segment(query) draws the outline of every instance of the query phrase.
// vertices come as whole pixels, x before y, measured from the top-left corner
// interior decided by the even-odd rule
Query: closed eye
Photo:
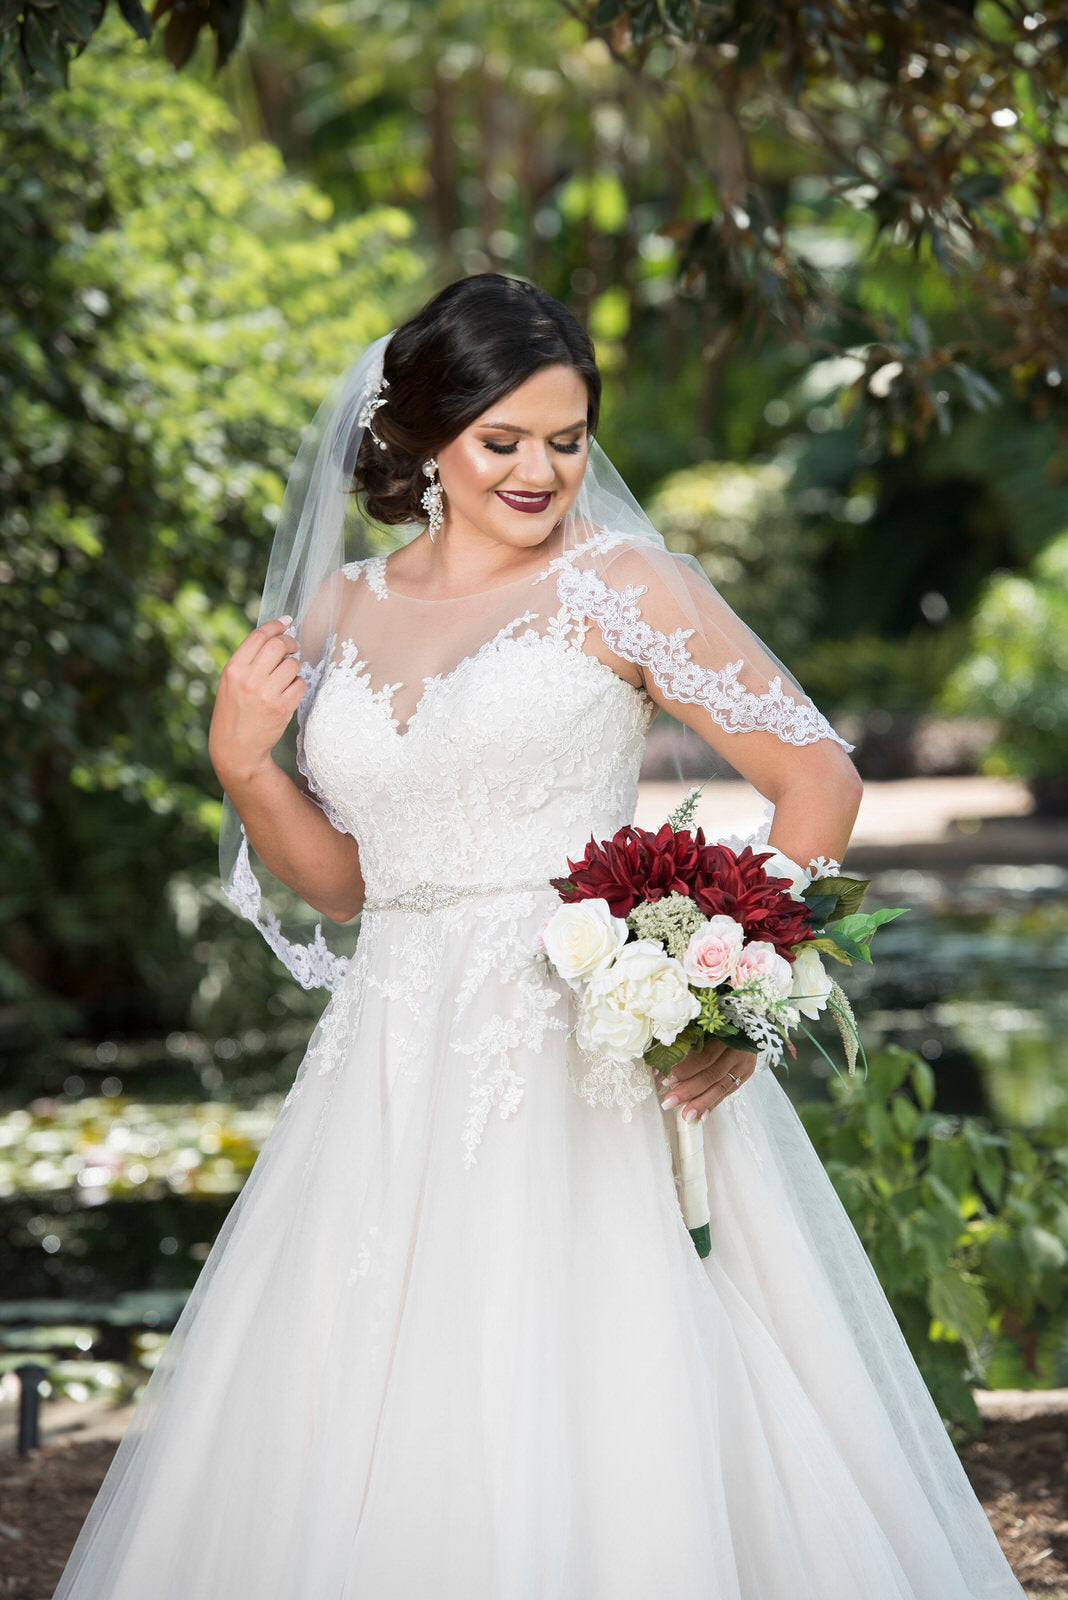
[[[514,443],[506,445],[486,440],[482,440],[485,447],[492,452],[500,454],[510,454],[515,452],[518,444]],[[579,451],[581,441],[575,441],[565,444],[552,443],[551,447],[559,453],[574,454]]]

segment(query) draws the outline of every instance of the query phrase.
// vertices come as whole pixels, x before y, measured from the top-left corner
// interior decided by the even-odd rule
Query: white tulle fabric
[[[358,838],[370,898],[386,900],[417,882],[531,884],[470,896],[436,910],[371,909],[270,1135],[205,1264],[81,1533],[54,1600],[649,1600],[1019,1600],[1023,1595],[977,1502],[861,1245],[776,1075],[754,1075],[703,1123],[711,1191],[711,1255],[698,1258],[683,1221],[670,1168],[670,1124],[639,1064],[622,1085],[575,1048],[569,990],[532,956],[532,937],[558,897],[541,879],[633,817],[638,769],[654,703],[602,659],[603,635],[588,623],[604,597],[572,561],[498,596],[496,623],[473,652],[392,660],[393,640],[418,638],[418,602],[390,592],[384,560],[347,568],[346,620],[302,733],[302,763],[324,807]],[[710,698],[724,718],[745,718],[748,705],[728,673]],[[676,641],[657,661],[672,678],[687,670]],[[616,647],[646,649],[617,613]],[[455,606],[431,643],[465,627]]]

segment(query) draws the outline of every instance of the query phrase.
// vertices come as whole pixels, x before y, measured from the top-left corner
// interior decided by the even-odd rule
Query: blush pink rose
[[[763,981],[772,994],[783,998],[789,994],[793,983],[792,964],[776,951],[775,946],[767,941],[750,941],[743,945],[735,963],[734,982],[737,987],[749,979],[757,978]]]
[[[692,934],[682,960],[683,967],[690,982],[698,987],[713,987],[725,981],[734,981],[734,966],[744,942],[744,931],[740,923],[727,914],[716,914],[710,918]]]

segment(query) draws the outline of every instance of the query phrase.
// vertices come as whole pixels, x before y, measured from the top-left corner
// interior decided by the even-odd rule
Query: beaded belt
[[[468,897],[491,894],[498,894],[530,889],[545,889],[553,887],[545,878],[502,884],[498,883],[455,886],[442,885],[427,881],[418,883],[390,898],[365,900],[362,911],[376,911],[399,909],[428,913],[455,904]]]

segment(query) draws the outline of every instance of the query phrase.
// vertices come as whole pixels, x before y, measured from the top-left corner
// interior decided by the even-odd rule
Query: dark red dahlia
[[[656,901],[673,892],[691,895],[691,887],[698,870],[703,839],[699,829],[696,837],[687,830],[674,831],[667,822],[655,833],[629,825],[622,827],[609,841],[597,842],[591,837],[580,862],[568,861],[570,876],[549,880],[566,902],[586,898],[604,898],[616,917],[625,917],[640,901]]]
[[[704,846],[691,892],[697,906],[707,915],[727,914],[742,925],[747,939],[768,941],[785,957],[791,961],[790,946],[810,937],[811,931],[807,905],[789,893],[790,879],[767,876],[763,864],[774,852],[755,853],[748,845],[738,855],[726,846],[714,844]]]
[[[629,825],[622,828],[608,841],[598,842],[591,837],[580,862],[568,860],[569,876],[549,880],[565,901],[603,897],[616,917],[625,917],[638,902],[657,900],[673,892],[689,895],[707,917],[723,912],[742,924],[747,939],[767,941],[790,960],[790,947],[812,935],[806,903],[789,895],[790,879],[768,876],[763,865],[774,852],[755,853],[748,845],[738,855],[726,845],[706,843],[702,829],[674,831],[667,822],[655,833]]]

